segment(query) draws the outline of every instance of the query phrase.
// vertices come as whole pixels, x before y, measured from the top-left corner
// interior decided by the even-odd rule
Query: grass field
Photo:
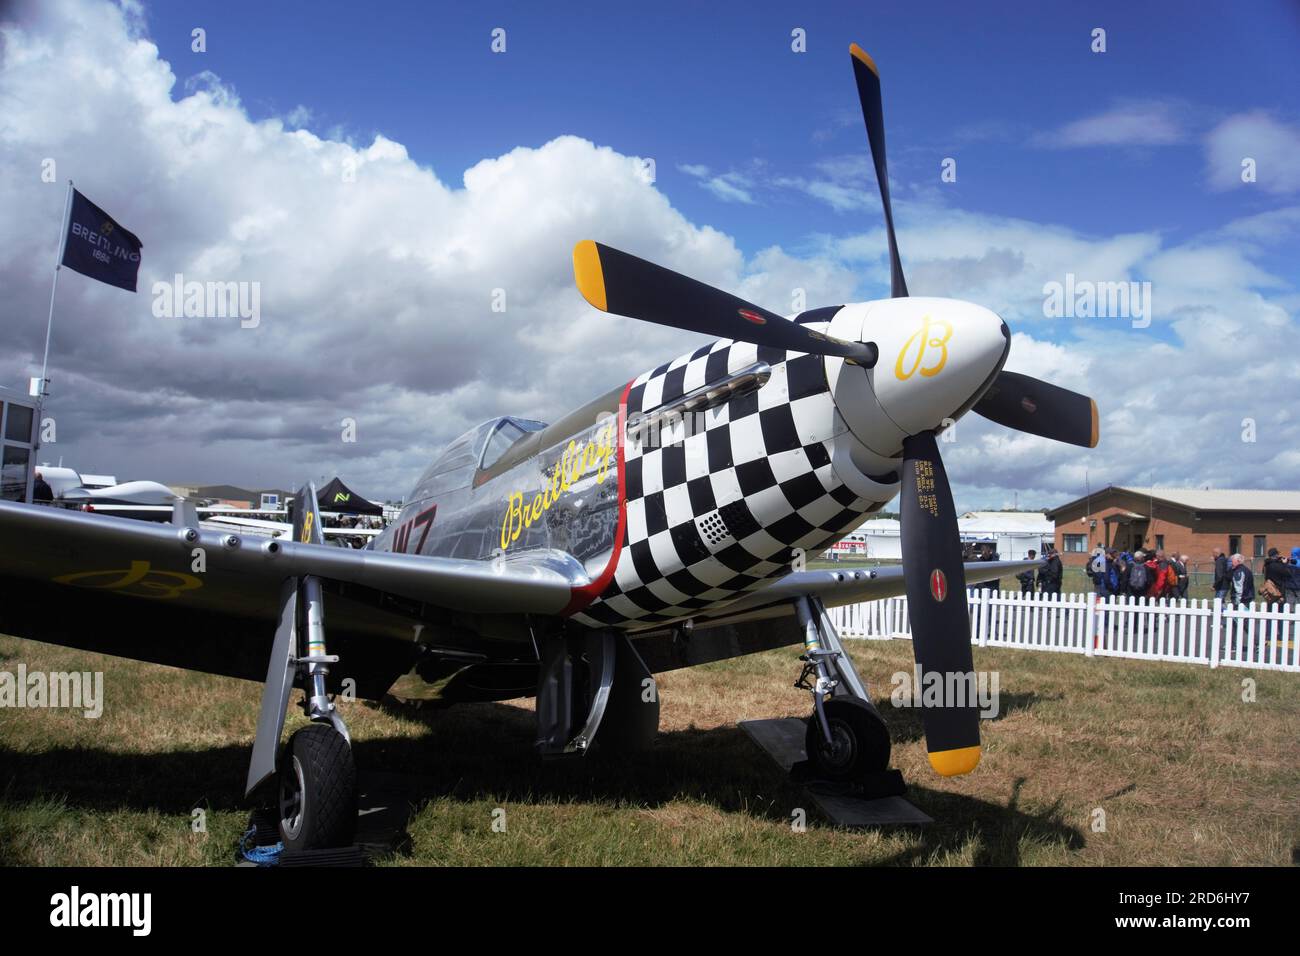
[[[415,792],[407,849],[387,861],[396,865],[562,864],[1240,865],[1293,863],[1300,834],[1300,676],[977,647],[976,667],[1000,672],[1002,715],[984,724],[985,759],[969,777],[945,780],[929,772],[916,713],[881,705],[895,740],[894,763],[910,782],[909,798],[938,821],[927,828],[860,832],[834,828],[809,809],[806,832],[794,832],[790,814],[808,801],[735,724],[742,718],[805,715],[808,697],[792,688],[797,652],[790,648],[661,676],[662,734],[649,755],[542,764],[532,755],[530,703],[479,705],[415,714],[366,703],[344,704],[361,767],[410,774]],[[12,865],[228,865],[248,814],[240,801],[259,700],[259,685],[106,657],[0,636],[0,670],[103,670],[106,704],[99,720],[64,710],[0,709],[0,863]],[[853,656],[878,701],[887,694],[890,675],[911,665],[909,642],[850,642]],[[1256,680],[1256,703],[1242,702],[1242,680]],[[193,809],[206,811],[206,833],[192,832]],[[504,810],[505,832],[492,829],[496,810]],[[304,720],[294,707],[290,729]]]

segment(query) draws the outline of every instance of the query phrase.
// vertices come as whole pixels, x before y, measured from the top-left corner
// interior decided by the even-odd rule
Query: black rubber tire
[[[889,733],[882,719],[871,705],[855,698],[837,697],[825,702],[824,709],[836,747],[829,746],[815,712],[808,718],[805,745],[808,760],[818,777],[837,782],[851,781],[888,769],[891,749]]]
[[[317,722],[294,733],[282,753],[279,786],[279,829],[284,849],[310,850],[351,846],[357,821],[357,775],[350,745],[333,727]],[[302,794],[295,808],[288,803],[295,790]]]

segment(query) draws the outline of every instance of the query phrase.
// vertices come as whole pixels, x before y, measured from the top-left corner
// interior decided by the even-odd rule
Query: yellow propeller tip
[[[954,776],[968,773],[975,769],[981,759],[981,748],[978,744],[974,746],[928,753],[928,757],[932,767],[938,774],[945,776]]]
[[[1095,400],[1090,399],[1091,411],[1091,432],[1089,448],[1095,448],[1099,442],[1099,414],[1098,407]]]
[[[583,240],[576,244],[573,254],[573,259],[575,282],[581,294],[592,306],[602,311],[608,311],[605,285],[598,247],[593,240]]]
[[[873,60],[860,46],[855,43],[851,43],[850,52],[853,57],[863,63],[879,80],[879,72],[877,67]]]

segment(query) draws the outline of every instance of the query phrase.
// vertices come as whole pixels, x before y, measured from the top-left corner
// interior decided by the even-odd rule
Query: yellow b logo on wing
[[[52,579],[57,583],[102,590],[118,591],[142,598],[163,599],[175,598],[183,592],[202,587],[202,582],[195,576],[179,572],[152,569],[149,561],[133,560],[129,569],[112,569],[78,572],[59,576]]]
[[[926,314],[918,331],[906,340],[896,360],[895,375],[900,380],[907,380],[919,371],[923,377],[931,377],[941,371],[948,359],[948,344],[953,332],[952,324],[942,319],[933,319]],[[929,358],[933,358],[933,364],[924,365]],[[911,357],[910,366],[905,365]]]

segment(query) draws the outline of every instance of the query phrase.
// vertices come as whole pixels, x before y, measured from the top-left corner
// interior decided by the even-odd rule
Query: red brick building
[[[1148,488],[1111,486],[1046,512],[1055,525],[1055,542],[1065,564],[1083,566],[1096,545],[1130,551],[1160,549],[1189,555],[1193,569],[1205,570],[1212,565],[1211,549],[1217,546],[1229,554],[1241,552],[1258,571],[1268,550],[1275,547],[1285,556],[1300,543],[1300,491]]]

